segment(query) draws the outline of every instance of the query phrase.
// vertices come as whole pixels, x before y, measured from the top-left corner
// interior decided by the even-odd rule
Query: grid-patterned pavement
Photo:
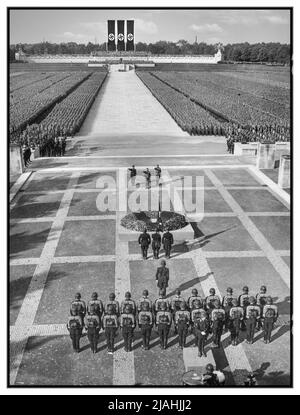
[[[184,297],[188,297],[195,286],[203,297],[213,286],[222,296],[230,285],[238,296],[244,285],[248,285],[251,293],[256,294],[263,283],[279,308],[280,317],[273,333],[273,341],[266,346],[262,341],[262,332],[256,332],[254,345],[249,345],[243,341],[236,347],[231,346],[227,333],[222,336],[222,348],[211,349],[211,340],[207,345],[207,359],[199,359],[190,334],[183,353],[178,347],[177,339],[172,330],[168,349],[163,351],[159,348],[157,334],[153,332],[150,351],[142,351],[140,333],[136,331],[133,352],[124,354],[122,338],[118,336],[114,356],[106,355],[104,333],[100,337],[97,355],[91,355],[86,336],[81,340],[82,351],[74,356],[66,327],[69,305],[75,292],[80,291],[86,301],[93,291],[97,291],[101,299],[106,300],[110,292],[115,291],[120,300],[129,289],[135,299],[140,297],[143,289],[147,288],[153,300],[157,295],[155,272],[157,265],[151,254],[148,261],[142,261],[137,243],[121,241],[119,237],[119,212],[99,212],[96,204],[102,189],[97,188],[97,181],[103,173],[119,180],[118,169],[87,171],[83,169],[53,173],[40,171],[33,173],[11,204],[11,261],[10,280],[11,372],[10,383],[16,385],[131,385],[135,384],[180,385],[182,374],[190,368],[202,367],[210,361],[226,373],[228,385],[241,385],[246,373],[255,369],[259,385],[288,385],[290,369],[290,224],[288,199],[269,186],[263,175],[257,174],[252,167],[244,168],[238,166],[189,168],[175,166],[164,171],[164,177],[169,180],[178,175],[204,176],[204,219],[192,224],[195,234],[194,240],[177,243],[168,264],[170,271],[170,285],[167,296],[171,297],[179,286]],[[180,203],[182,199],[175,185],[175,194]]]

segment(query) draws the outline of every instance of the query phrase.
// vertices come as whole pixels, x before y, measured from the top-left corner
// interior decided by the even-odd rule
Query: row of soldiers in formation
[[[138,242],[141,248],[142,258],[147,260],[148,254],[148,250],[151,243],[153,254],[154,259],[159,259],[159,254],[161,247],[161,243],[165,251],[166,258],[170,258],[172,246],[174,243],[174,239],[172,233],[168,230],[164,233],[162,237],[161,237],[159,229],[156,229],[156,232],[152,234],[152,240],[150,236],[146,229],[144,229],[144,232],[139,235]]]
[[[38,145],[39,149],[40,157],[57,157],[65,155],[66,146],[66,142],[67,136],[61,136],[59,137],[51,138],[42,144]],[[27,141],[23,146],[23,156],[25,167],[27,167],[31,161],[31,152],[36,148],[30,146]]]
[[[233,126],[229,128],[225,135],[227,139],[227,150],[230,154],[234,154],[234,143],[237,142],[245,143],[254,142],[285,142],[290,141],[290,129],[288,126],[272,125],[266,125],[264,126],[259,126],[244,128]]]
[[[70,315],[67,325],[73,345],[73,350],[80,352],[80,339],[84,328],[86,329],[92,352],[96,354],[100,328],[104,330],[107,342],[107,350],[111,355],[114,351],[114,342],[119,328],[124,340],[124,347],[126,352],[132,351],[132,346],[136,325],[140,328],[143,343],[142,348],[148,350],[153,326],[157,328],[160,340],[160,347],[166,350],[171,326],[174,325],[174,334],[178,334],[179,348],[184,349],[189,331],[193,332],[195,339],[194,346],[198,347],[198,357],[206,356],[205,347],[209,334],[212,334],[213,347],[219,347],[223,330],[230,330],[232,346],[238,344],[241,330],[247,330],[246,340],[249,345],[253,343],[255,331],[263,328],[265,344],[270,343],[272,330],[278,317],[278,310],[271,297],[267,295],[267,290],[265,286],[261,287],[259,293],[255,296],[249,295],[249,289],[245,286],[241,295],[237,296],[233,295],[233,289],[229,287],[225,296],[221,299],[216,293],[214,288],[209,289],[209,295],[205,298],[199,297],[197,289],[193,289],[190,297],[186,301],[178,288],[170,302],[163,289],[159,293],[159,297],[152,303],[148,296],[148,290],[144,290],[141,298],[136,303],[131,297],[130,291],[126,293],[123,301],[119,304],[112,292],[109,296],[109,300],[105,306],[95,291],[87,305],[81,298],[80,292],[75,295],[75,300],[71,302]]]
[[[146,187],[149,188],[151,187],[151,172],[148,167],[147,169],[143,171],[143,175],[146,181]],[[131,182],[134,186],[137,174],[137,170],[134,164],[132,167],[128,169],[130,173],[130,176]],[[156,180],[156,184],[158,185],[161,177],[161,173],[162,171],[158,163],[156,167],[154,167],[154,173]]]

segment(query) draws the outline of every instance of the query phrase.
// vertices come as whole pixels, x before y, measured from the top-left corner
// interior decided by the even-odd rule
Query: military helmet
[[[177,295],[180,295],[181,293],[180,289],[178,287],[175,291],[176,296]]]
[[[98,298],[98,293],[97,292],[93,292],[91,297],[94,301],[95,300]]]
[[[215,295],[215,289],[214,288],[210,288],[209,292],[211,296],[212,295]]]
[[[161,265],[166,265],[166,262],[163,258],[160,262]]]
[[[75,294],[75,299],[80,299],[81,298],[81,294],[79,292]]]
[[[125,298],[128,299],[132,298],[131,297],[131,293],[130,292],[126,292],[125,294]]]
[[[116,297],[114,293],[110,293],[109,296],[109,300],[113,301],[114,299],[115,301],[115,297]]]
[[[263,285],[260,287],[260,291],[264,293],[268,290],[267,289],[265,285]]]
[[[247,294],[249,290],[248,286],[244,286],[243,288],[243,292],[247,292]]]
[[[213,365],[209,363],[209,364],[206,365],[206,371],[210,373],[213,373],[214,369]]]
[[[198,295],[198,291],[195,287],[193,290],[192,288],[192,295],[197,296]]]
[[[142,294],[144,296],[148,296],[149,293],[147,289],[145,289]]]
[[[233,293],[233,289],[230,287],[227,288],[227,293],[232,294]]]

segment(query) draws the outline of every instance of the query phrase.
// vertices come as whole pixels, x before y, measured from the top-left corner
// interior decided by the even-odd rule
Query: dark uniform
[[[207,317],[205,312],[200,313],[200,318],[196,319],[194,325],[194,334],[196,339],[196,343],[198,348],[198,356],[202,358],[202,355],[206,357],[206,354],[204,349],[206,340],[209,332],[210,327],[210,323]]]
[[[80,339],[82,335],[82,328],[83,330],[82,320],[80,316],[76,315],[73,315],[69,317],[67,325],[70,334],[70,338],[72,339],[73,350],[79,353],[80,349]]]
[[[141,333],[143,341],[143,343],[142,347],[146,350],[148,350],[151,336],[151,333],[153,325],[153,316],[150,310],[144,310],[144,309],[139,312],[138,317],[138,323],[140,330],[141,328]]]
[[[157,268],[156,276],[157,284],[159,291],[163,291],[165,295],[166,293],[166,288],[168,287],[169,275],[169,269],[165,266],[165,262],[163,262],[164,260],[161,261],[162,266]]]
[[[151,173],[148,168],[144,171],[143,171],[146,181],[146,187],[149,188],[151,187]]]
[[[120,319],[120,326],[122,330],[122,334],[124,341],[124,347],[126,352],[128,352],[132,351],[133,334],[135,326],[135,318],[133,314],[132,313],[128,313],[129,309],[129,308],[128,304],[125,309],[125,313],[121,314]]]
[[[161,169],[158,164],[154,169],[156,178],[156,183],[158,184],[161,177]]]
[[[132,300],[130,292],[126,292],[125,294],[125,298],[121,303],[120,311],[121,313],[125,313],[125,308],[128,307],[128,312],[133,314],[134,316],[136,313],[136,305],[134,300]]]
[[[158,328],[158,333],[160,338],[161,348],[165,349],[167,348],[168,336],[172,321],[172,317],[170,312],[165,310],[166,309],[162,309],[162,310],[157,312],[156,319],[156,324]]]
[[[180,310],[181,309],[185,310],[186,308],[186,302],[184,298],[179,294],[181,294],[179,289],[176,290],[176,295],[172,298],[171,303],[171,311],[173,315],[173,319],[175,323],[175,317],[176,311]],[[177,334],[177,327],[175,324],[175,334]]]
[[[130,177],[132,185],[136,184],[135,183],[135,179],[137,174],[137,171],[134,165],[133,164],[132,168],[127,169],[130,171]]]
[[[266,304],[266,300],[268,296],[267,294],[267,290],[265,286],[263,286],[260,288],[260,292],[256,295],[256,300],[257,304],[260,308],[260,318],[258,322],[258,329],[261,329],[263,324],[263,309]]]
[[[236,346],[238,344],[240,328],[241,328],[241,322],[243,321],[244,317],[244,312],[243,308],[236,305],[236,302],[233,302],[233,306],[230,310],[230,328],[232,345]]]
[[[163,306],[164,303],[166,310],[169,310],[170,308],[170,304],[168,299],[164,298],[164,295],[160,293],[160,297],[159,298],[155,300],[154,305],[154,312],[157,313],[157,312],[162,310]]]
[[[86,315],[86,320],[85,325],[92,352],[95,353],[97,352],[97,346],[99,337],[100,325],[100,320],[97,314],[92,314],[87,316]]]
[[[149,246],[151,242],[151,239],[149,234],[145,231],[139,236],[138,243],[139,243],[141,247],[142,255],[143,259],[147,259],[147,254]]]
[[[81,319],[81,324],[83,328],[84,322],[84,318],[86,314],[86,305],[84,301],[82,299],[81,301],[81,296],[78,292],[78,294],[76,294],[74,302],[73,300],[70,307],[70,313],[73,308],[74,311],[75,309],[77,314]]]
[[[213,342],[214,346],[219,347],[220,345],[220,341],[223,329],[223,327],[225,320],[225,312],[224,310],[220,308],[215,308],[217,309],[212,310],[211,316],[212,324]]]
[[[172,245],[174,244],[174,239],[172,234],[168,231],[163,234],[163,236],[162,241],[165,252],[165,256],[168,258],[170,258]]]
[[[113,354],[114,348],[114,341],[117,333],[118,327],[118,319],[116,314],[107,314],[103,316],[102,324],[103,328],[105,331],[105,336],[106,334],[108,352]]]
[[[188,306],[190,310],[190,311],[194,309],[194,305],[196,300],[200,301],[200,305],[201,309],[203,306],[203,301],[201,297],[199,296],[198,295],[198,291],[195,289],[192,290],[192,294],[188,299]]]
[[[105,310],[104,308],[105,313],[108,313],[108,309],[111,305],[112,306],[113,314],[116,314],[118,317],[120,314],[120,308],[119,303],[116,299],[115,301],[115,294],[111,293],[109,296],[109,300],[105,305]]]
[[[158,259],[159,257],[159,253],[161,245],[161,236],[159,232],[157,231],[156,233],[152,234],[152,247],[154,259]]]
[[[244,287],[243,289],[243,293],[240,295],[238,300],[239,302],[240,307],[242,307],[244,312],[244,319],[246,316],[246,310],[247,306],[251,303],[249,301],[250,297],[248,287]],[[243,319],[242,323],[242,327],[241,325],[242,330],[246,330],[245,322]]]
[[[100,322],[104,311],[104,307],[102,302],[100,299],[96,298],[91,300],[90,300],[87,305],[87,311],[90,315],[90,311],[92,307],[93,308],[96,315],[99,317],[100,320]]]
[[[148,291],[146,290],[144,290],[143,295],[137,302],[137,309],[139,313],[142,309],[144,304],[147,304],[148,309],[151,311],[152,309],[152,302],[148,297]]]
[[[215,309],[215,304],[216,302],[221,303],[221,300],[219,296],[215,294],[215,289],[213,288],[209,289],[210,295],[206,297],[205,302],[205,306],[208,313],[210,317],[210,315],[213,309]]]
[[[263,309],[264,329],[264,342],[266,343],[270,343],[271,339],[271,334],[275,323],[278,317],[278,310],[277,306],[267,302]]]
[[[250,304],[247,306],[246,311],[246,317],[247,343],[248,343],[252,344],[253,342],[255,331],[255,327],[256,329],[257,322],[260,318],[260,307],[255,304],[255,302],[251,301],[251,297],[250,300]]]
[[[175,312],[175,316],[174,320],[177,331],[178,332],[179,346],[182,350],[185,347],[187,334],[188,334],[188,330],[190,323],[190,313],[189,311],[184,309],[185,308],[183,302],[181,308]]]

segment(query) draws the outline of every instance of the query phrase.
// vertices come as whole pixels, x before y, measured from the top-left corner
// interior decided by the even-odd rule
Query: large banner
[[[117,50],[120,51],[124,51],[125,49],[125,42],[124,25],[124,20],[118,20],[117,23],[118,34],[117,37],[118,41],[117,46]]]
[[[114,51],[116,50],[115,39],[115,20],[108,20],[108,51]]]
[[[129,51],[134,51],[134,20],[127,20],[127,37],[126,50]]]

